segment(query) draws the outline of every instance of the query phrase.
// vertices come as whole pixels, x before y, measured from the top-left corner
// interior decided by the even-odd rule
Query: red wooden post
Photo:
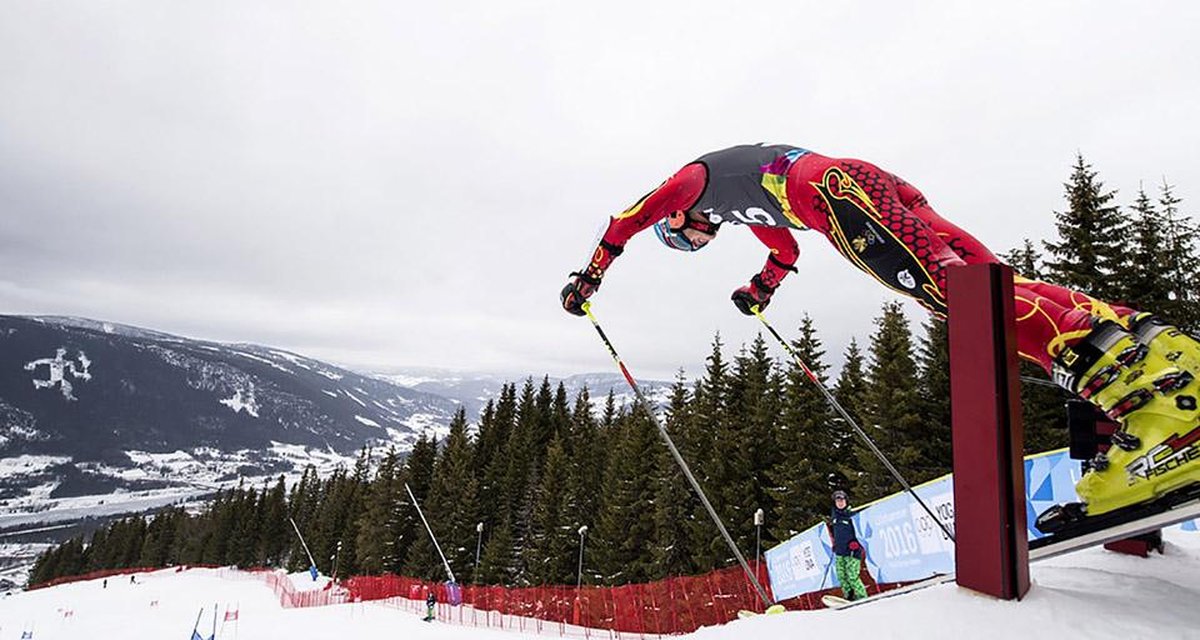
[[[1012,270],[1001,264],[983,264],[949,268],[948,276],[949,334],[954,482],[956,583],[1001,599],[1020,599],[1029,589],[1027,528],[1024,495],[1023,431],[1021,417]]]

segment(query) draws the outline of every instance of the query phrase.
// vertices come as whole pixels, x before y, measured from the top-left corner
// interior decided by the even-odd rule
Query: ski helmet
[[[848,501],[848,494],[843,490],[838,489],[832,493],[832,499],[836,501],[836,500],[840,499]]]
[[[710,235],[715,236],[721,224],[695,218],[684,211],[680,210],[673,212],[655,224],[654,229],[656,235],[661,242],[672,249],[691,252],[699,249],[706,245],[694,246],[684,233],[684,229],[691,229]]]

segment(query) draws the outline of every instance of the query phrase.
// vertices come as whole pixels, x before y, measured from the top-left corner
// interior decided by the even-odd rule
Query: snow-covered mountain
[[[461,402],[467,409],[469,416],[475,417],[489,399],[496,398],[504,384],[512,382],[518,384],[518,392],[528,378],[528,374],[511,374],[458,371],[421,367],[402,367],[387,370],[366,372],[373,377],[417,390],[439,395]],[[560,378],[548,377],[553,388],[562,382],[572,403],[580,390],[587,388],[593,404],[597,409],[602,409],[610,390],[618,406],[629,406],[635,402],[635,396],[622,376],[617,373],[583,373]],[[666,404],[673,383],[659,380],[639,380],[639,385],[649,401],[659,407]],[[542,377],[532,379],[535,386],[540,386]]]
[[[37,519],[32,512],[50,509],[112,510],[116,501],[147,509],[242,479],[291,474],[309,462],[325,468],[350,460],[364,447],[394,446],[405,451],[421,433],[443,434],[460,403],[284,351],[256,345],[206,342],[128,326],[77,318],[0,316],[0,530]]]
[[[363,447],[408,449],[420,433],[443,437],[455,410],[464,405],[472,419],[507,381],[523,385],[530,374],[496,374],[425,369],[400,369],[366,375],[279,349],[256,345],[207,342],[121,324],[69,317],[0,316],[0,537],[31,529],[49,532],[24,539],[35,544],[51,542],[120,514],[150,511],[171,504],[202,501],[219,488],[245,482],[257,484],[284,474],[291,482],[310,463],[324,474],[338,465],[350,465]],[[597,373],[550,379],[555,388],[562,381],[572,401],[581,389],[588,388],[597,411],[611,389],[620,405],[631,405],[635,398],[619,374]],[[644,380],[641,385],[653,404],[664,404],[671,383]],[[0,547],[0,566],[24,557]]]

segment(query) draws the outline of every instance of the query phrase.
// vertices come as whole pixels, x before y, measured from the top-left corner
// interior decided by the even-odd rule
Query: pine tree
[[[606,474],[603,493],[603,504],[596,528],[593,549],[604,581],[609,584],[621,584],[646,581],[651,575],[654,560],[650,544],[654,537],[654,525],[650,508],[654,487],[654,457],[646,454],[657,445],[656,426],[640,411],[618,418],[614,442],[614,451]]]
[[[480,510],[480,521],[484,524],[484,538],[489,540],[503,521],[511,521],[510,503],[506,481],[509,467],[508,448],[516,427],[517,404],[515,384],[505,384],[502,388],[493,414],[486,411],[481,419],[476,468],[481,478],[478,490]],[[486,580],[499,580],[498,574],[491,573]],[[511,535],[511,523],[508,530]],[[511,544],[511,537],[506,544]]]
[[[836,400],[858,425],[865,425],[867,382],[864,358],[856,339],[852,338],[843,356],[843,366],[833,392]],[[858,447],[862,446],[850,425],[839,416],[833,416],[834,454],[832,458],[847,484],[837,488],[848,489],[858,483],[864,472],[856,452]]]
[[[714,508],[724,521],[736,545],[741,549],[753,549],[755,539],[754,514],[758,507],[773,513],[771,501],[765,490],[769,482],[766,478],[767,469],[773,466],[775,454],[774,435],[778,398],[771,372],[772,364],[766,353],[765,343],[760,334],[749,351],[743,347],[734,361],[733,369],[727,380],[724,417],[714,425],[714,438],[708,455],[707,492]],[[720,566],[733,560],[725,541],[719,537],[710,546]]]
[[[477,482],[474,475],[472,446],[467,434],[467,421],[464,409],[460,408],[451,423],[445,447],[437,465],[430,503],[431,519],[436,519],[437,523],[434,527],[453,570],[461,580],[470,581],[473,564],[479,508],[477,501]]]
[[[322,497],[322,485],[314,466],[310,464],[305,468],[300,481],[293,490],[289,500],[289,516],[306,540],[314,532],[317,511]],[[309,559],[303,543],[289,522],[290,544],[287,568],[290,572],[308,568]]]
[[[435,554],[416,507],[407,492],[411,490],[416,499],[423,507],[429,496],[437,455],[437,447],[436,442],[422,434],[413,446],[401,475],[401,498],[396,506],[395,517],[396,546],[394,550],[396,567],[387,569],[399,573],[407,573],[410,558],[420,558],[424,567],[428,567],[430,554]],[[414,551],[414,546],[425,545],[421,551]]]
[[[700,505],[666,446],[658,446],[655,451],[656,471],[654,490],[654,516],[653,573],[658,577],[689,574],[696,571],[689,537],[687,533],[691,526],[689,521]],[[681,451],[691,451],[688,426],[691,422],[691,398],[681,369],[672,388],[665,419],[665,428]]]
[[[1164,178],[1159,199],[1163,232],[1165,271],[1160,275],[1168,288],[1166,302],[1163,309],[1151,309],[1195,336],[1200,330],[1200,296],[1194,283],[1197,272],[1200,268],[1200,254],[1197,249],[1200,229],[1192,217],[1182,214],[1179,209],[1181,201],[1173,192],[1173,188]]]
[[[360,566],[364,573],[371,575],[383,573],[394,550],[395,542],[392,538],[391,524],[393,511],[402,488],[398,482],[398,457],[393,447],[383,458],[372,482],[368,488],[364,502],[364,507],[357,524],[357,543]]]
[[[921,452],[922,478],[928,479],[951,472],[953,461],[951,440],[950,385],[950,365],[947,323],[931,318],[924,326],[924,335],[918,351],[919,413],[925,428],[924,435],[918,434],[914,444]]]
[[[1042,280],[1043,276],[1041,262],[1042,258],[1032,242],[1026,237],[1021,247],[1012,249],[1008,252],[1000,254],[1000,259],[1018,274],[1032,280]]]
[[[567,484],[568,462],[561,438],[556,434],[551,441],[547,451],[545,467],[540,479],[527,551],[532,584],[564,584],[574,577],[575,570],[572,551],[576,546],[569,516],[569,497]]]
[[[1058,242],[1042,242],[1052,257],[1046,264],[1049,279],[1053,282],[1107,301],[1119,301],[1122,291],[1113,276],[1123,267],[1125,228],[1117,206],[1111,204],[1116,192],[1106,190],[1095,172],[1079,153],[1070,181],[1064,185],[1069,208],[1063,212],[1055,212]]]
[[[282,474],[269,491],[264,490],[262,521],[257,545],[259,561],[263,566],[276,567],[281,565],[289,539],[293,534],[287,521],[286,487]]]
[[[549,377],[545,375],[536,397],[536,409],[531,422],[530,438],[528,445],[533,454],[533,468],[540,472],[549,443],[556,431],[555,406],[555,395],[549,382]],[[562,396],[562,414],[560,418],[565,424],[566,418],[566,398],[564,389]]]
[[[876,319],[877,329],[873,335],[870,350],[871,360],[868,372],[869,385],[864,396],[866,421],[860,426],[897,468],[907,470],[914,483],[929,477],[929,470],[922,466],[922,456],[917,440],[924,436],[925,427],[919,415],[919,400],[915,380],[916,368],[912,353],[912,340],[910,328],[898,301],[884,304],[882,315]],[[864,474],[857,479],[856,494],[860,500],[880,498],[901,488],[869,448],[861,447],[855,451]]]
[[[257,545],[260,533],[262,516],[259,506],[259,495],[251,488],[239,490],[232,506],[233,532],[225,562],[243,568],[249,568],[258,564]]]
[[[689,417],[688,437],[689,445],[684,455],[702,488],[714,486],[721,456],[713,453],[718,450],[717,436],[728,419],[728,409],[730,374],[722,352],[723,344],[718,333],[714,338],[711,351],[706,361],[705,375],[694,385],[692,411]],[[693,564],[702,571],[720,566],[728,551],[724,543],[701,504],[697,500],[692,517],[688,520],[689,548],[693,550]],[[723,512],[722,494],[710,495],[710,501],[719,514]]]
[[[479,567],[474,578],[476,582],[482,584],[502,584],[509,585],[514,584],[516,572],[515,559],[513,555],[513,543],[511,531],[512,527],[509,516],[506,515],[491,531],[483,548]]]
[[[570,454],[569,448],[570,442],[569,433],[571,426],[571,410],[564,382],[560,382],[555,391],[554,399],[551,404],[549,415],[550,433],[550,440],[557,436],[564,447],[564,454]]]
[[[822,392],[807,376],[794,360],[787,366],[783,388],[783,403],[778,435],[780,457],[770,474],[773,497],[776,503],[776,517],[768,521],[771,535],[775,540],[784,540],[804,529],[824,513],[828,506],[828,497],[832,490],[845,486],[845,478],[836,463],[840,427],[833,422],[833,414]],[[823,384],[827,383],[828,366],[824,362],[825,353],[811,317],[805,315],[800,324],[799,336],[792,344],[793,349]]]
[[[1140,310],[1162,309],[1170,305],[1170,283],[1162,275],[1168,271],[1163,221],[1143,187],[1139,189],[1137,197],[1131,208],[1132,219],[1128,222],[1129,236],[1128,248],[1125,254],[1125,261],[1115,279],[1122,292],[1121,298],[1127,305]]]
[[[172,551],[175,545],[175,517],[180,511],[173,507],[169,507],[154,515],[147,527],[145,542],[142,549],[142,553],[136,564],[145,567],[164,567],[174,563],[172,556]]]
[[[577,395],[571,415],[571,425],[569,433],[570,451],[570,461],[567,480],[569,499],[568,510],[568,521],[574,531],[583,525],[593,529],[600,504],[606,457],[598,426],[593,415],[589,392],[585,387]]]

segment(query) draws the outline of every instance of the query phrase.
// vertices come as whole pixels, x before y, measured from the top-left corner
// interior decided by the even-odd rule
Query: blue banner
[[[765,553],[772,590],[777,601],[837,585],[832,566],[831,541],[825,523],[819,523]]]
[[[954,570],[954,546],[937,522],[940,521],[953,531],[953,497],[950,477],[946,476],[913,489],[936,516],[936,520],[908,493],[897,494],[868,506],[857,514],[854,519],[858,539],[865,549],[868,572],[879,582],[896,582],[918,580],[940,573],[948,573]]]

